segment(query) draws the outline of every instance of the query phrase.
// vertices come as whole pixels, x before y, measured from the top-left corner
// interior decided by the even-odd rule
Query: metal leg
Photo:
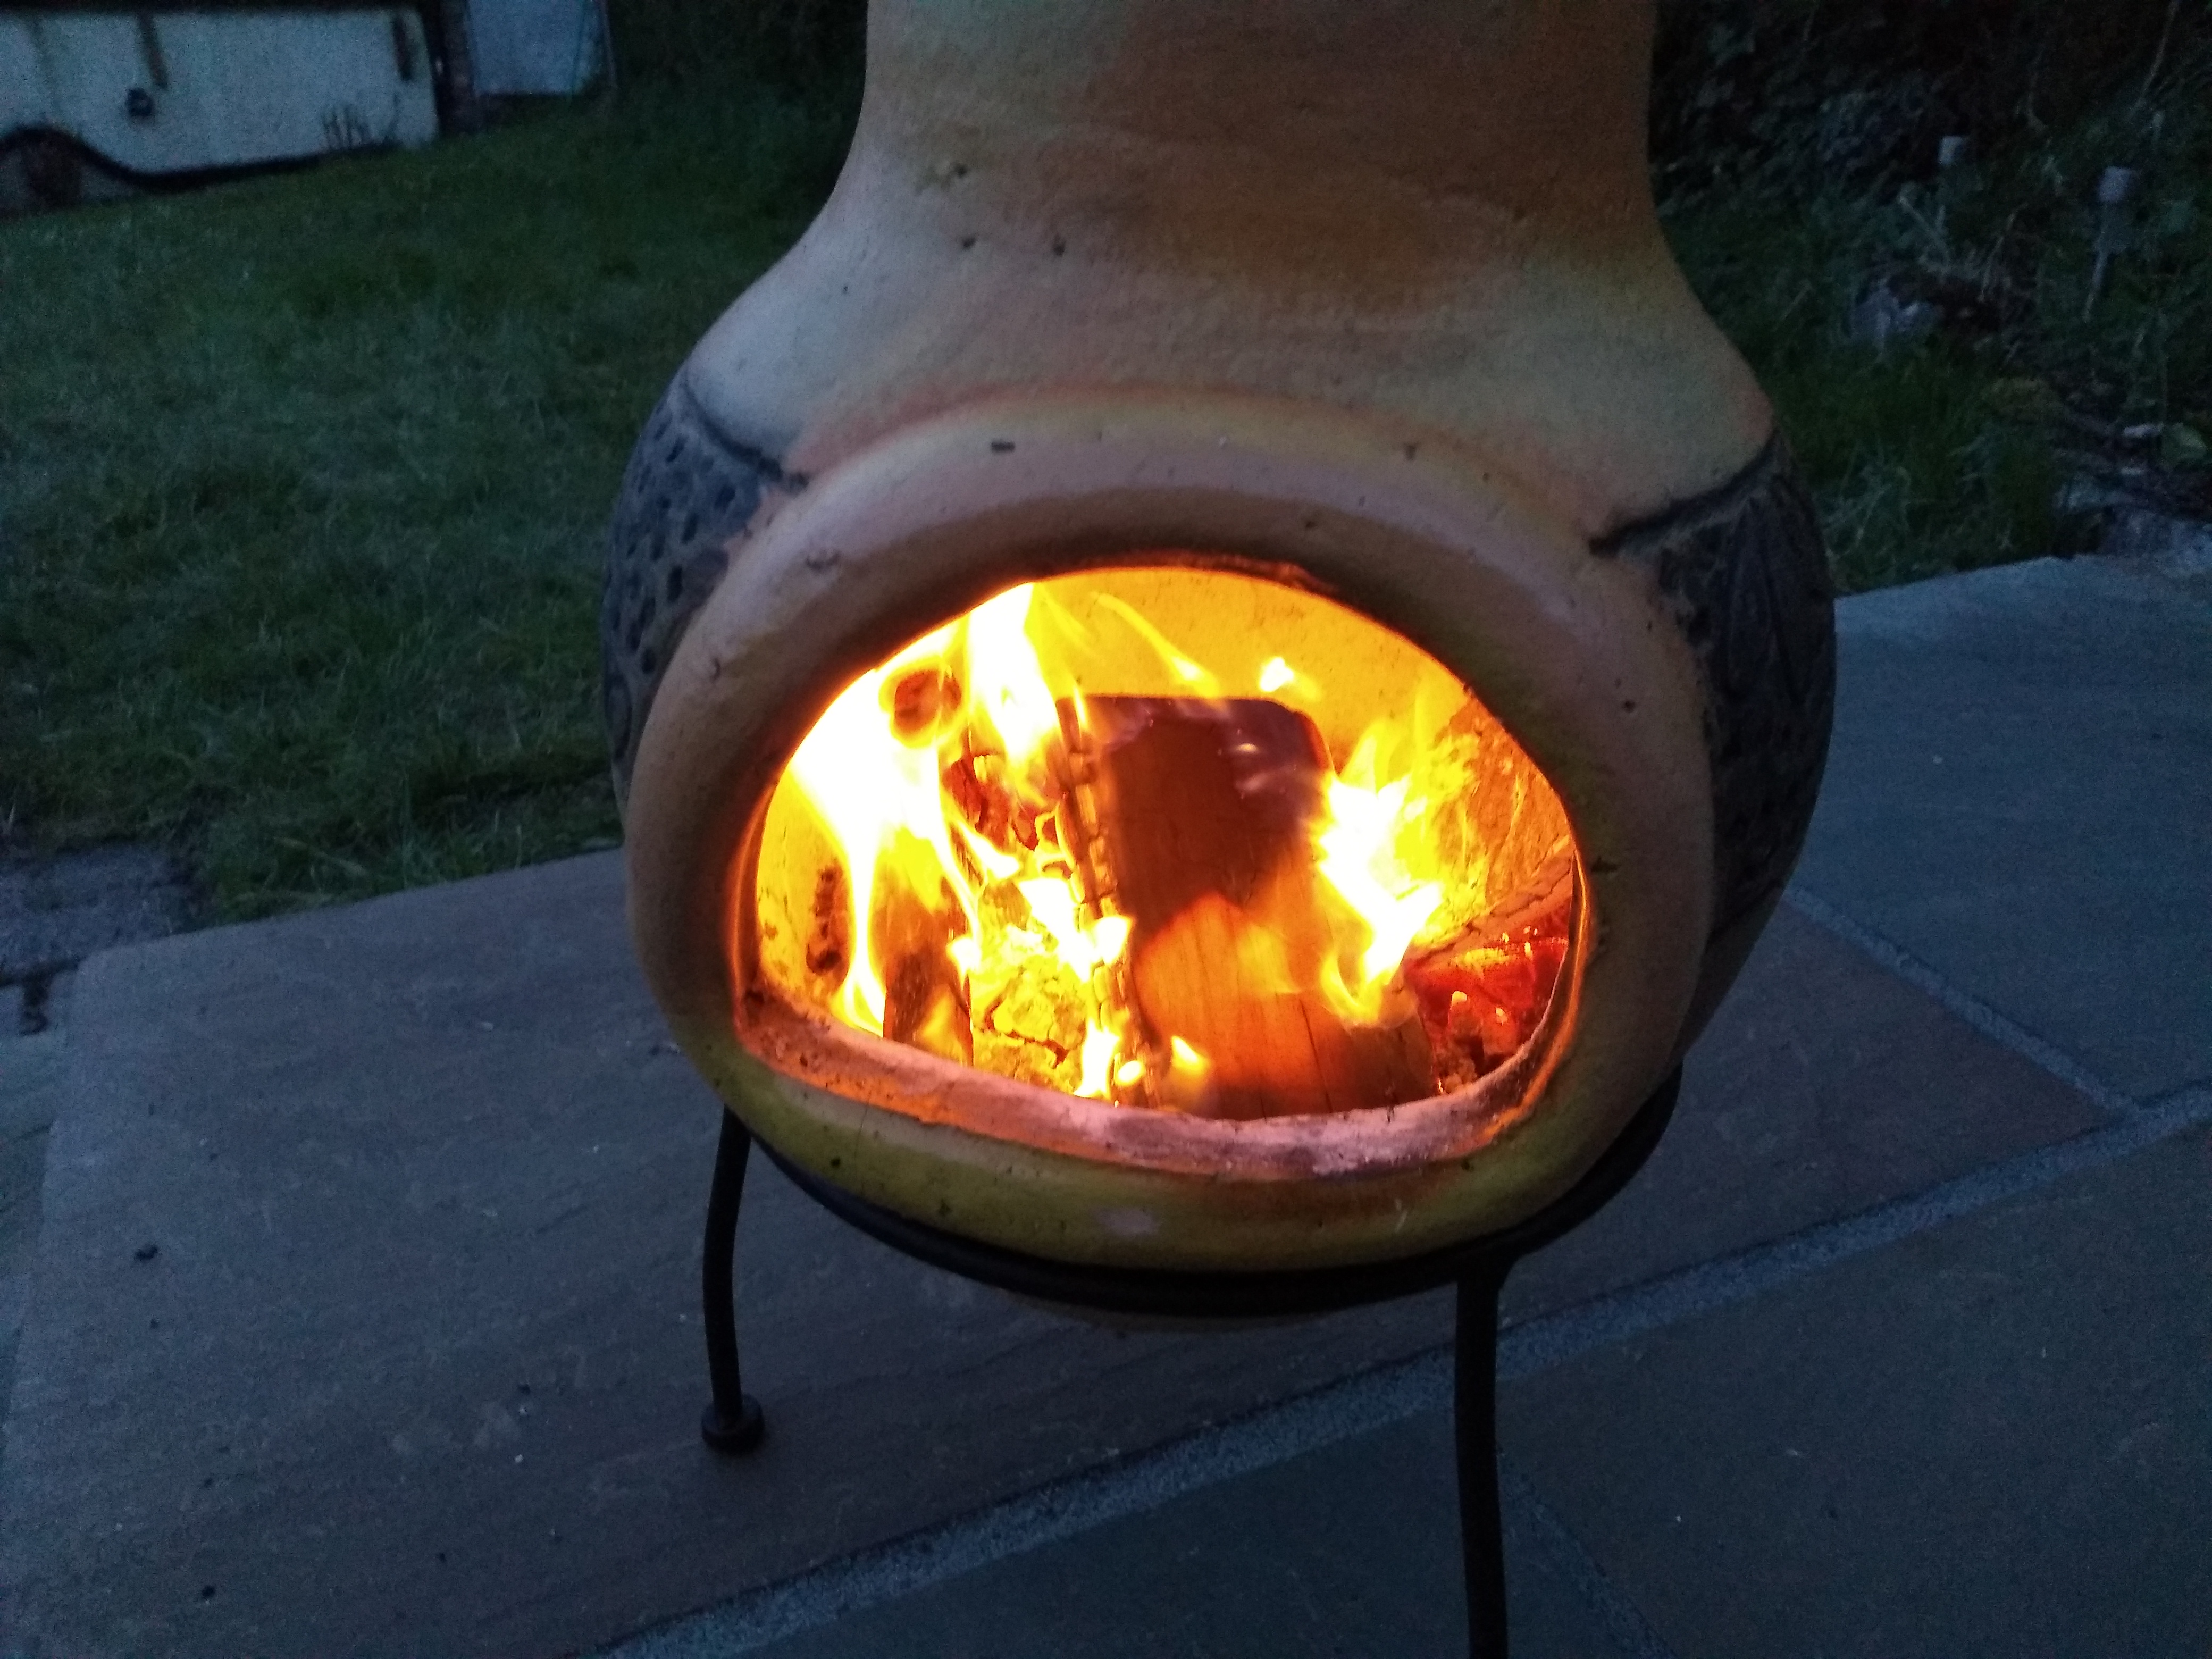
[[[761,1441],[764,1425],[761,1407],[742,1389],[736,1322],[733,1262],[742,1189],[753,1138],[735,1115],[725,1109],[706,1221],[702,1274],[702,1310],[713,1400],[702,1415],[701,1431],[706,1443],[717,1453],[735,1456],[750,1451]]]
[[[1495,1423],[1498,1305],[1504,1273],[1486,1264],[1475,1267],[1458,1282],[1455,1347],[1455,1407],[1456,1452],[1470,1659],[1508,1659],[1508,1625]]]

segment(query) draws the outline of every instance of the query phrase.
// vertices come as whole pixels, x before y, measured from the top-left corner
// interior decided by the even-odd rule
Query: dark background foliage
[[[2212,9],[2201,0],[1662,0],[1655,65],[1653,137],[1656,174],[1663,197],[1751,182],[1773,188],[1876,188],[1929,175],[1942,136],[1969,136],[1985,154],[2009,152],[2078,122],[2119,94],[2158,91],[2154,75],[2200,54],[2212,32]],[[2130,164],[2124,148],[2110,162]]]
[[[646,85],[676,89],[763,79],[789,89],[813,90],[830,97],[849,97],[857,92],[864,52],[866,0],[610,0],[610,21],[617,62],[624,77]]]

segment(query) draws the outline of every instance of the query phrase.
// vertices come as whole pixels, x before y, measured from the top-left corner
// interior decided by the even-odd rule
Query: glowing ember
[[[755,899],[760,963],[780,992],[853,1026],[1030,1083],[1134,1106],[1237,1116],[1341,1110],[1420,1097],[1474,1081],[1525,1045],[1547,1012],[1571,939],[1575,890],[1571,844],[1556,795],[1467,689],[1408,642],[1339,605],[1255,579],[1188,570],[1127,569],[1012,587],[847,686],[799,748],[770,803]]]

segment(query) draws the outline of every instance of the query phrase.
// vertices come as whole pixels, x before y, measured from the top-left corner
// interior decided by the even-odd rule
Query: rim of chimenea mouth
[[[1466,1157],[1504,1132],[1535,1097],[1562,1030],[1569,1028],[1579,984],[1581,882],[1577,871],[1566,954],[1543,1017],[1523,1045],[1499,1066],[1462,1089],[1404,1103],[1337,1111],[1239,1118],[1210,1117],[1076,1096],[943,1057],[847,1025],[823,1012],[800,1006],[756,980],[736,1000],[734,1030],[756,1058],[781,1072],[872,1107],[1047,1151],[1180,1175],[1292,1180]],[[732,908],[732,942],[738,954],[756,951],[748,896]],[[736,892],[750,895],[758,845],[757,833],[739,855]]]
[[[1177,1180],[1255,1183],[1501,1164],[1478,1188],[1485,1224],[1529,1212],[1587,1169],[1671,1066],[1711,920],[1711,820],[1695,667],[1641,576],[1605,560],[1494,468],[1438,436],[1346,411],[1239,397],[1117,392],[994,398],[921,421],[827,470],[735,557],[675,654],[640,745],[629,824],[632,921],[641,959],[681,1044],[758,1133],[824,1177],[855,1185],[853,1159],[941,1158],[981,1173],[997,1148]],[[1465,1089],[1402,1104],[1271,1119],[1211,1119],[1082,1098],[906,1047],[788,1003],[755,972],[752,917],[759,837],[770,794],[803,738],[851,676],[1012,584],[1085,570],[1172,566],[1229,571],[1315,593],[1359,613],[1426,653],[1475,695],[1558,796],[1572,837],[1577,877],[1567,953],[1546,1016],[1516,1055]]]

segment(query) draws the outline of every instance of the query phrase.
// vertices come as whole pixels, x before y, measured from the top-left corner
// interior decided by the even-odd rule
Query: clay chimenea
[[[726,1328],[729,1242],[750,1136],[828,1203],[902,1246],[992,1281],[1090,1306],[1225,1313],[1319,1308],[1458,1279],[1463,1364],[1485,1365],[1504,1267],[1618,1188],[1662,1127],[1676,1069],[1775,904],[1806,830],[1827,743],[1834,678],[1830,588],[1810,505],[1753,378],[1688,291],[1662,239],[1645,171],[1651,0],[876,1],[858,134],[832,198],[805,237],[708,331],[649,419],[617,507],[603,618],[606,714],[625,810],[632,927],[647,975],[681,1045],[729,1105],[708,1248],[709,1308],[721,1296],[711,1438],[742,1444],[758,1429]],[[1472,1600],[1495,1600],[1476,1548],[1496,1504],[1477,1492],[1468,1513]],[[1463,1454],[1487,1460],[1486,1402],[1471,1431],[1462,1389]]]

